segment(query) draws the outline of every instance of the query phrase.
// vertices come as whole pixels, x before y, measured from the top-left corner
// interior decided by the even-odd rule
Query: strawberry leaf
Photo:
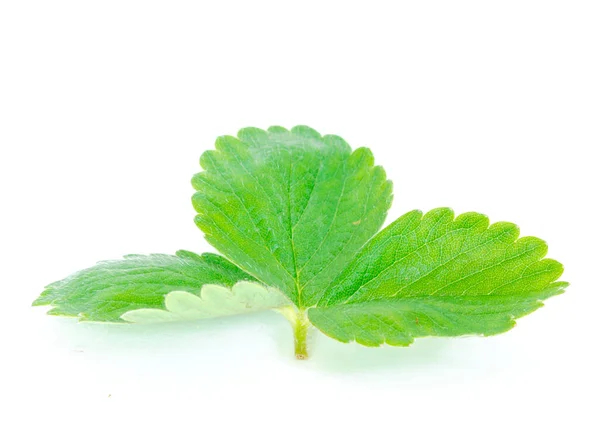
[[[206,151],[199,161],[204,170],[193,177],[195,220],[209,242],[225,256],[180,251],[174,255],[130,255],[121,260],[103,262],[47,286],[34,305],[53,305],[50,314],[78,317],[83,320],[145,323],[202,319],[274,308],[290,321],[294,333],[296,357],[307,358],[307,335],[313,326],[334,339],[370,346],[385,344],[407,346],[420,336],[493,335],[513,328],[516,319],[541,307],[543,300],[563,292],[568,283],[558,281],[564,269],[559,262],[546,258],[546,242],[534,237],[519,237],[518,227],[508,222],[490,223],[485,215],[470,212],[455,217],[451,208],[437,208],[424,215],[419,211],[409,212],[378,233],[392,201],[392,186],[381,166],[375,166],[370,149],[362,148],[353,151],[341,137],[320,134],[304,125],[288,130],[280,127],[243,129],[235,136],[218,137],[215,150]]]
[[[193,184],[197,192],[192,199],[198,214],[196,222],[210,243],[224,255],[262,282],[280,288],[300,309],[315,304],[324,290],[353,257],[357,250],[373,236],[382,225],[391,202],[391,185],[381,167],[374,167],[370,150],[362,148],[353,152],[345,141],[339,137],[331,135],[322,136],[312,129],[304,126],[298,126],[289,131],[280,127],[272,127],[265,131],[255,128],[243,128],[236,138],[228,136],[217,138],[216,150],[205,152],[201,158],[201,166],[206,170],[193,177]]]
[[[489,225],[488,217],[475,213],[465,213],[455,218],[451,209],[443,208],[431,211],[423,216],[420,211],[412,211],[401,217],[371,240],[358,254],[322,297],[317,306],[308,311],[309,320],[325,334],[344,342],[354,341],[367,346],[386,344],[408,346],[416,336],[456,336],[470,334],[492,335],[506,331],[514,326],[514,320],[542,306],[541,300],[563,292],[566,282],[555,282],[563,272],[562,265],[554,260],[542,258],[547,254],[547,246],[542,240],[531,237],[518,238],[519,230],[514,224],[502,222]]]
[[[198,294],[204,284],[217,284],[230,287],[240,281],[254,281],[253,277],[245,273],[222,257],[218,255],[207,253],[199,255],[186,251],[180,251],[173,255],[156,254],[148,255],[129,255],[120,260],[103,261],[92,267],[78,272],[62,280],[48,285],[33,305],[53,305],[48,314],[76,317],[82,320],[97,321],[123,322],[122,316],[125,312],[143,308],[163,309],[165,296],[172,291],[183,291]]]
[[[123,320],[136,323],[152,323],[174,321],[188,321],[240,314],[270,309],[276,309],[291,305],[289,301],[278,289],[264,286],[255,282],[241,281],[231,287],[209,284],[204,285],[198,295],[185,291],[172,291],[165,296],[165,309],[147,308],[131,310],[120,316]]]

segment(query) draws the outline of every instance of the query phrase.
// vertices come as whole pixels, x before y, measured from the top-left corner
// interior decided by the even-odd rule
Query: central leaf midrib
[[[303,270],[312,260],[319,251],[329,236],[338,214],[340,205],[345,192],[348,176],[345,163],[341,165],[343,177],[343,183],[339,194],[333,216],[326,233],[317,247],[300,269],[299,271],[296,265],[295,267],[296,271],[296,276],[295,281],[298,294],[298,304],[300,309],[304,309],[302,302],[302,290],[305,288],[300,286],[299,275]],[[315,180],[315,187],[317,186],[318,180],[318,175]],[[295,263],[295,253],[294,255],[294,265]],[[293,239],[292,244],[293,246]]]
[[[293,278],[299,307],[302,308],[301,299],[301,293],[299,283],[299,276],[296,257],[296,251],[294,241],[294,228],[292,224],[291,196],[292,170],[292,160],[289,156],[289,162],[287,186],[288,218],[288,226],[290,241],[294,274]],[[315,186],[316,184],[316,177],[315,179]],[[308,206],[308,200],[307,203]]]

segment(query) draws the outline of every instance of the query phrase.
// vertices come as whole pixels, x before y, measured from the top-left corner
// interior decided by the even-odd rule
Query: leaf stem
[[[295,322],[293,325],[294,333],[295,355],[298,360],[303,360],[308,358],[307,347],[307,340],[308,332],[310,325],[306,312],[302,312],[298,311]]]
[[[293,329],[294,339],[294,345],[295,357],[299,360],[304,360],[308,358],[307,343],[308,334],[311,324],[305,311],[299,310],[292,306],[289,306],[278,309],[289,321]]]

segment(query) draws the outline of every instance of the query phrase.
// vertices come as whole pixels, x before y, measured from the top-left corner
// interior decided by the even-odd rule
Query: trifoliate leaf
[[[254,281],[253,277],[244,272],[219,255],[207,253],[200,255],[185,251],[180,251],[173,255],[154,254],[150,255],[129,255],[120,260],[104,261],[90,268],[78,272],[62,280],[49,285],[33,305],[51,305],[55,307],[47,313],[54,315],[60,315],[78,317],[83,320],[122,322],[121,316],[126,312],[143,308],[163,309],[165,296],[174,291],[183,291],[198,294],[204,284],[217,284],[227,287],[231,287],[240,281]]]
[[[443,208],[431,211],[423,216],[420,211],[413,211],[401,217],[371,240],[359,253],[321,298],[316,308],[308,310],[309,321],[326,334],[343,342],[355,341],[366,346],[376,346],[384,343],[403,346],[409,345],[415,337],[430,336],[456,336],[470,334],[490,335],[506,331],[514,326],[514,320],[542,306],[542,300],[562,292],[567,283],[555,282],[563,272],[562,265],[557,261],[543,258],[547,252],[547,246],[542,240],[531,237],[518,238],[519,230],[514,224],[502,222],[489,225],[488,217],[475,213],[466,213],[455,218],[451,209]]]
[[[131,310],[120,316],[123,320],[136,323],[152,323],[168,321],[187,321],[233,315],[278,308],[291,305],[290,301],[278,289],[264,286],[254,282],[241,281],[231,287],[209,284],[204,285],[198,295],[185,291],[172,291],[165,296],[165,309],[148,308]]]
[[[217,138],[216,150],[206,151],[201,158],[201,166],[206,170],[193,177],[193,184],[197,192],[192,199],[198,214],[196,222],[211,244],[236,264],[262,282],[281,289],[300,309],[315,304],[324,290],[354,256],[356,252],[382,225],[391,202],[391,185],[381,167],[374,167],[371,151],[363,147],[353,152],[344,140],[334,135],[322,136],[310,127],[298,126],[289,131],[280,127],[272,127],[265,131],[255,128],[243,128],[236,138],[228,136]]]
[[[419,211],[409,212],[378,233],[391,202],[391,184],[366,147],[353,151],[341,137],[320,134],[304,125],[289,130],[279,127],[242,129],[236,137],[218,137],[215,150],[206,151],[199,161],[204,170],[193,177],[196,223],[208,239],[226,258],[213,254],[198,255],[182,251],[173,256],[164,255],[134,256],[101,263],[48,286],[34,305],[54,305],[49,314],[74,316],[84,320],[145,323],[199,319],[273,308],[290,320],[295,340],[295,355],[301,359],[307,358],[307,335],[313,325],[335,339],[371,346],[384,344],[407,346],[418,336],[492,335],[513,328],[516,319],[540,307],[544,299],[562,292],[568,283],[557,281],[563,270],[561,264],[546,257],[546,243],[534,237],[520,237],[516,225],[503,222],[490,225],[487,216],[471,212],[455,217],[449,208],[436,209],[424,215]]]

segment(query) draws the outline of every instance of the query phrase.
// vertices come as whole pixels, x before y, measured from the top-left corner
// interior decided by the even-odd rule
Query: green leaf
[[[562,293],[568,283],[556,281],[564,270],[558,261],[543,258],[547,252],[547,246],[542,240],[532,237],[518,238],[519,230],[514,224],[501,222],[490,225],[487,216],[475,213],[465,213],[455,218],[451,209],[441,207],[424,215],[419,211],[412,211],[401,217],[371,240],[337,278],[320,300],[316,308],[308,309],[309,320],[325,334],[344,342],[355,341],[368,347],[384,344],[408,346],[415,337],[432,336],[455,336],[471,334],[491,335],[507,331],[515,325],[514,320],[542,306],[541,301],[551,296]]]
[[[492,335],[512,329],[516,319],[541,307],[543,300],[563,292],[568,283],[557,281],[563,271],[561,263],[545,258],[547,245],[538,238],[522,237],[514,224],[502,222],[490,225],[487,216],[469,212],[456,217],[450,208],[440,208],[423,215],[419,210],[407,213],[378,234],[392,200],[392,186],[381,166],[375,166],[370,149],[362,148],[353,151],[340,136],[322,135],[304,125],[288,130],[280,127],[243,129],[235,136],[218,137],[215,150],[206,151],[199,161],[204,170],[193,177],[195,220],[209,242],[226,257],[181,251],[174,255],[126,256],[123,260],[107,261],[49,285],[33,305],[53,305],[50,314],[78,317],[83,320],[146,323],[200,319],[274,308],[291,322],[297,358],[307,358],[307,337],[313,325],[327,335],[344,342],[354,341],[371,347],[385,343],[406,347],[417,337],[429,336]]]
[[[212,284],[205,284],[198,295],[185,291],[172,291],[165,296],[165,309],[148,308],[131,310],[120,316],[123,320],[135,323],[152,323],[168,321],[188,321],[247,313],[263,310],[280,308],[291,305],[290,301],[277,289],[259,284],[254,282],[240,281],[231,288]]]
[[[231,287],[240,281],[254,281],[253,277],[245,273],[221,256],[208,253],[200,255],[185,251],[180,251],[173,255],[154,254],[150,255],[129,255],[120,260],[104,261],[90,268],[78,272],[62,280],[49,285],[33,304],[54,306],[48,313],[54,315],[75,316],[82,320],[122,322],[121,315],[128,311],[144,308],[163,309],[166,294],[175,291],[183,291],[198,294],[204,284],[216,284]]]
[[[200,163],[204,170],[193,177],[193,186],[197,191],[192,200],[197,213],[196,222],[210,243],[228,258],[263,283],[279,288],[300,308],[313,306],[331,282],[346,266],[356,253],[381,227],[391,202],[391,182],[387,181],[383,169],[373,165],[373,157],[369,149],[361,148],[353,152],[344,140],[334,135],[322,136],[312,129],[304,126],[296,126],[289,131],[280,127],[272,127],[265,131],[255,128],[242,129],[236,138],[227,135],[216,140],[216,149],[203,153]]]

